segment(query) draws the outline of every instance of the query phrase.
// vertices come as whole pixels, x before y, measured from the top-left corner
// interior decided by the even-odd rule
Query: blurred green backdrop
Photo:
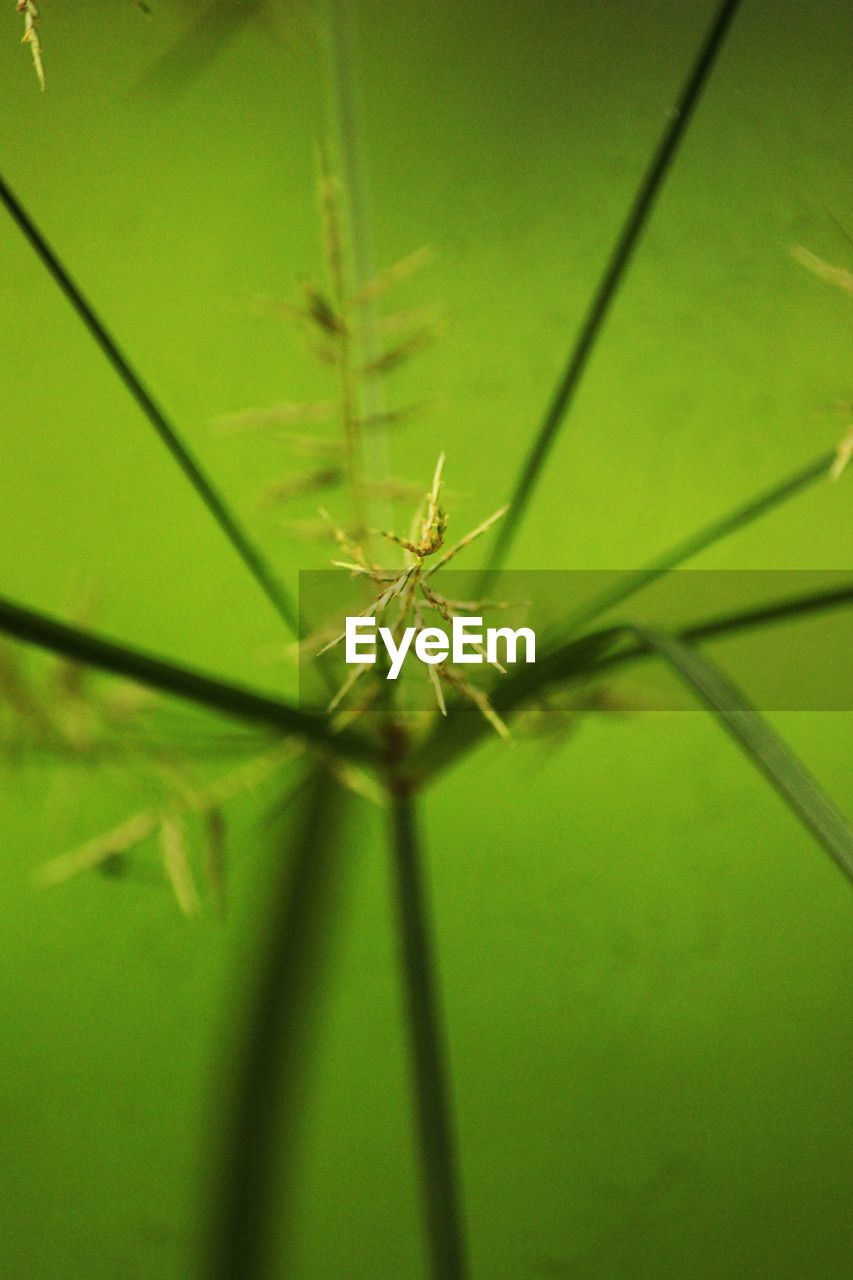
[[[683,713],[588,725],[560,750],[485,748],[428,794],[426,823],[476,1278],[836,1280],[851,1259],[850,946],[848,893],[840,876],[704,714]],[[515,547],[514,568],[627,568],[836,441],[842,425],[832,406],[849,394],[850,300],[806,273],[786,253],[792,241],[849,266],[850,248],[830,214],[850,230],[851,31],[846,0],[746,0]],[[378,259],[385,264],[426,243],[436,258],[405,294],[447,308],[448,337],[395,379],[394,400],[428,399],[428,415],[394,439],[396,471],[422,483],[443,446],[460,529],[484,517],[506,497],[627,204],[710,17],[707,4],[364,0],[359,7],[363,102]],[[11,4],[1,40],[4,172],[220,484],[250,519],[260,479],[281,465],[273,448],[218,438],[207,425],[215,414],[316,393],[320,383],[289,328],[252,312],[254,295],[285,296],[319,264],[313,147],[326,119],[323,33],[307,0],[265,5],[210,60],[171,53],[203,8],[157,0],[148,19],[131,4],[42,4],[47,93],[40,96]],[[228,1042],[275,856],[256,805],[235,805],[232,909],[227,925],[185,921],[157,879],[82,879],[49,894],[31,888],[36,865],[128,813],[136,800],[130,778],[38,765],[2,779],[0,916],[3,1066],[0,1135],[0,1273],[16,1280],[192,1276]],[[61,613],[82,577],[96,582],[103,630],[213,671],[285,690],[294,676],[255,657],[280,637],[277,620],[8,218],[0,224],[3,349],[0,373],[0,592]],[[347,896],[305,1135],[292,1276],[305,1280],[424,1275],[381,817],[359,804],[345,851]],[[707,556],[697,567],[841,569],[851,565],[849,484],[820,486]],[[851,716],[782,714],[775,719],[833,794],[849,803]],[[325,559],[260,519],[257,535],[288,577]]]

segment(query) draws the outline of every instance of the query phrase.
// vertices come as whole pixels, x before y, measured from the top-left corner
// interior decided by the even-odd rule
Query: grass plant
[[[671,634],[631,617],[631,601],[645,587],[813,487],[839,481],[851,451],[848,434],[836,450],[823,451],[780,480],[737,503],[563,618],[561,633],[529,668],[490,671],[481,685],[449,667],[430,668],[432,706],[416,728],[398,709],[382,673],[356,668],[344,686],[331,684],[329,702],[306,708],[112,640],[82,622],[62,621],[0,597],[0,631],[11,642],[0,654],[0,724],[10,756],[30,744],[78,759],[106,751],[151,774],[161,798],[76,849],[58,852],[39,872],[45,887],[91,872],[154,842],[179,906],[190,917],[223,891],[225,813],[233,796],[263,786],[293,789],[294,821],[288,829],[289,868],[258,965],[255,1001],[246,1028],[242,1073],[235,1083],[211,1235],[210,1276],[255,1280],[268,1266],[269,1183],[278,1154],[270,1147],[269,1112],[286,1101],[303,1062],[304,1032],[323,949],[323,919],[339,870],[336,857],[352,791],[368,796],[386,811],[405,1013],[409,1035],[413,1107],[421,1159],[424,1226],[435,1280],[459,1280],[469,1274],[448,1050],[442,1015],[419,810],[420,794],[490,734],[511,737],[515,718],[555,690],[571,691],[626,664],[653,659],[670,667],[849,880],[853,878],[853,833],[838,807],[758,709],[702,649],[707,640],[851,607],[851,584],[694,620]],[[456,602],[437,591],[433,575],[477,540],[498,532],[482,562],[482,589],[509,555],[521,520],[535,518],[535,490],[588,365],[605,336],[608,315],[740,5],[727,0],[715,15],[630,209],[507,503],[455,541],[446,534],[455,512],[442,494],[444,454],[428,487],[394,477],[388,469],[392,435],[417,419],[416,408],[388,408],[385,379],[435,339],[442,325],[434,309],[389,311],[394,286],[426,264],[423,249],[385,270],[375,270],[358,112],[354,36],[346,6],[329,5],[337,136],[320,148],[318,165],[324,272],[291,301],[263,305],[290,318],[329,377],[328,397],[227,413],[215,425],[244,449],[256,433],[273,434],[289,457],[284,474],[271,478],[260,505],[281,522],[293,558],[294,505],[321,508],[305,529],[324,543],[340,571],[364,582],[370,593],[364,610],[398,629],[434,613],[446,620],[483,602]],[[334,649],[338,635],[300,636],[297,606],[242,519],[213,484],[98,311],[15,193],[3,181],[0,199],[281,620],[286,636],[323,654]],[[181,752],[150,742],[140,725],[160,695],[198,705],[261,733],[260,747],[215,777],[199,780]],[[797,248],[797,259],[822,279],[850,291],[849,273]],[[43,88],[35,5],[18,4]],[[188,830],[201,831],[207,894],[199,890]],[[31,667],[20,654],[22,644],[50,654],[53,667]],[[419,496],[405,533],[388,527],[413,494]],[[504,495],[482,495],[486,511]],[[112,682],[91,682],[89,671],[104,673]],[[595,625],[623,609],[619,621]]]

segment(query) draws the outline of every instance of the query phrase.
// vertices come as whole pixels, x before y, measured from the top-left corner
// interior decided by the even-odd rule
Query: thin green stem
[[[343,900],[342,873],[350,859],[339,839],[346,795],[320,764],[300,790],[296,819],[288,825],[284,841],[287,856],[273,886],[271,910],[252,975],[244,1032],[239,1033],[233,1103],[227,1112],[221,1178],[215,1187],[207,1277],[211,1280],[257,1280],[272,1273],[269,1260],[277,1244],[288,1248],[291,1206],[312,1037],[322,1000],[335,919]],[[273,1232],[270,1221],[276,1214],[284,1217]],[[273,1207],[272,1187],[279,1193]]]
[[[680,641],[690,644],[731,636],[756,628],[803,618],[853,604],[853,585],[846,584],[740,611],[732,611],[702,620],[679,629],[675,634]],[[592,678],[622,666],[651,656],[652,651],[641,641],[599,660],[586,674]]]
[[[563,621],[567,631],[578,630],[629,598],[668,572],[680,566],[718,542],[750,524],[820,480],[826,478],[835,456],[833,451],[820,455],[793,473],[706,525],[658,556],[646,565],[623,575],[609,588],[592,599]]]
[[[397,914],[409,1036],[415,1106],[431,1267],[434,1280],[462,1280],[468,1273],[458,1173],[457,1146],[452,1115],[451,1091],[448,1075],[429,910],[413,800],[408,793],[394,795],[392,814],[392,853],[396,890]]]
[[[172,455],[212,516],[280,616],[295,635],[298,629],[297,612],[289,596],[269,565],[222,497],[202,470],[105,325],[24,207],[0,176],[0,197],[8,212],[98,345],[103,354]]]
[[[741,0],[724,0],[718,10],[675,106],[622,227],[608,263],[576,339],[563,374],[557,386],[512,494],[508,515],[501,525],[488,565],[489,569],[497,568],[505,559],[558,433],[570,408],[610,310],[632,260],[659,193],[697,106],[703,89],[713,69]]]
[[[567,641],[539,657],[535,665],[525,665],[509,676],[495,682],[488,692],[491,703],[502,718],[508,717],[527,702],[542,695],[550,688],[573,680],[597,677],[627,663],[650,657],[649,644],[636,639],[625,647],[626,628],[614,626]],[[705,618],[679,628],[674,637],[685,644],[714,639],[850,605],[853,600],[853,588],[849,584],[742,610]],[[451,712],[447,720],[440,724],[412,758],[411,765],[414,776],[431,778],[471,749],[490,733],[489,727],[474,708],[462,704]]]
[[[115,675],[125,677],[166,694],[170,694],[246,722],[261,724],[323,746],[340,756],[369,758],[374,752],[367,741],[351,733],[331,734],[327,716],[305,711],[283,701],[217,678],[63,622],[0,597],[0,632],[22,641]]]

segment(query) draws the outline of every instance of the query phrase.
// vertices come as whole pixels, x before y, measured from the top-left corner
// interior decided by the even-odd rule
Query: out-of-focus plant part
[[[841,289],[853,296],[853,273],[846,269],[829,263],[822,259],[806,248],[800,245],[794,245],[790,250],[792,257],[821,279]]]
[[[589,681],[544,691],[522,706],[513,719],[513,733],[521,740],[539,741],[549,745],[560,745],[580,730],[586,718],[596,715],[622,720],[651,712],[647,699],[639,689],[608,683]]]
[[[830,470],[830,478],[835,481],[839,480],[853,456],[853,426],[851,426],[836,447],[836,456]]]
[[[183,30],[160,55],[136,85],[134,91],[149,100],[173,101],[189,90],[207,73],[213,70],[218,59],[232,43],[252,27],[264,43],[277,49],[284,58],[316,39],[316,0],[181,0],[177,7],[173,1],[169,9],[181,8]],[[134,1],[146,15],[153,11],[143,0]],[[166,5],[155,5],[157,17],[164,13]]]
[[[374,502],[409,495],[411,487],[388,475],[366,474],[362,441],[367,433],[405,425],[415,413],[411,406],[367,412],[372,400],[368,384],[396,369],[435,339],[440,329],[440,315],[435,309],[409,309],[385,315],[375,307],[394,287],[420,269],[430,257],[427,249],[420,250],[363,283],[354,279],[349,244],[346,196],[331,164],[326,146],[318,147],[318,201],[322,228],[323,278],[302,280],[296,300],[286,302],[258,296],[253,305],[259,313],[296,323],[313,358],[330,373],[335,392],[326,399],[301,402],[290,401],[222,416],[213,425],[219,432],[235,435],[259,431],[279,441],[292,456],[318,460],[308,469],[291,469],[265,486],[260,506],[280,509],[308,497],[344,490],[347,511],[342,523],[345,535],[361,545],[374,537],[369,516]],[[329,531],[319,522],[284,516],[282,529],[327,541]]]
[[[346,513],[339,524],[321,507],[322,522],[286,519],[282,527],[319,540],[334,539],[348,559],[331,563],[377,586],[377,597],[362,616],[393,615],[393,627],[399,631],[411,623],[423,630],[425,610],[437,613],[446,621],[489,602],[456,602],[445,598],[428,583],[434,574],[485,533],[506,513],[503,506],[448,549],[443,549],[448,517],[440,498],[443,482],[444,453],[439,458],[431,488],[414,517],[408,537],[369,524],[373,499],[423,498],[419,488],[392,477],[365,474],[362,444],[366,432],[400,426],[415,416],[411,406],[366,413],[364,406],[370,403],[369,384],[397,369],[439,336],[441,315],[436,307],[409,308],[385,314],[377,307],[395,287],[415,274],[429,261],[429,250],[420,249],[361,283],[353,283],[347,243],[346,203],[340,180],[332,173],[326,148],[320,146],[318,191],[325,265],[324,281],[303,280],[297,302],[255,299],[255,308],[300,324],[309,352],[336,377],[336,398],[317,401],[283,402],[264,408],[240,411],[215,420],[214,427],[227,435],[261,432],[281,441],[293,455],[323,459],[309,470],[293,470],[265,486],[260,506],[277,506],[343,488]],[[429,673],[440,712],[447,713],[442,681],[473,702],[501,735],[508,738],[510,732],[491,707],[485,693],[445,663]],[[300,641],[294,653],[313,649],[319,658],[338,642],[324,629]],[[402,569],[390,569],[373,554],[378,540],[400,547],[406,559]],[[328,708],[333,713],[367,669],[356,666],[333,696]],[[366,698],[353,709],[352,716],[366,711],[379,698],[375,683]],[[335,435],[303,429],[334,422]]]
[[[42,57],[41,43],[38,30],[40,23],[40,16],[34,0],[16,0],[16,12],[24,18],[24,33],[21,42],[30,46],[35,72],[40,89],[44,91],[46,82]]]
[[[841,289],[849,295],[853,296],[853,274],[845,268],[830,264],[801,245],[793,245],[790,251],[793,258],[822,280]],[[853,425],[851,425],[836,446],[835,456],[830,468],[830,477],[834,482],[839,479],[853,456]],[[848,403],[841,406],[849,413],[850,407]]]
[[[201,906],[189,855],[187,820],[194,817],[205,849],[205,872],[217,912],[223,909],[226,858],[223,807],[238,794],[253,791],[302,750],[302,744],[289,739],[205,784],[195,781],[195,767],[179,745],[151,733],[148,721],[157,701],[151,690],[130,681],[93,679],[90,667],[62,656],[32,667],[20,648],[5,641],[0,642],[0,751],[11,760],[47,753],[58,760],[104,763],[127,773],[137,783],[144,779],[161,793],[163,800],[45,864],[37,874],[37,883],[48,888],[95,868],[117,872],[131,852],[158,831],[164,867],[181,911],[194,916]],[[89,612],[88,593],[74,611],[77,618]]]
[[[396,284],[423,266],[429,255],[421,250],[357,287],[349,279],[344,195],[321,148],[319,194],[326,271],[323,283],[303,282],[296,303],[264,304],[264,309],[299,323],[310,350],[335,375],[335,395],[323,400],[287,401],[217,419],[216,428],[229,434],[270,433],[294,455],[323,462],[308,470],[296,468],[266,486],[263,503],[279,505],[342,488],[346,515],[341,525],[321,506],[318,520],[301,523],[304,536],[335,542],[344,556],[331,562],[375,591],[362,616],[383,617],[397,637],[410,625],[422,631],[430,614],[449,622],[458,616],[505,606],[500,601],[450,599],[435,587],[435,575],[496,524],[507,511],[502,507],[453,544],[446,546],[448,515],[443,494],[444,453],[440,455],[428,493],[396,479],[365,474],[361,452],[363,433],[376,424],[361,412],[365,383],[391,371],[437,333],[436,312],[420,308],[385,316],[374,309]],[[148,837],[159,831],[163,863],[182,911],[193,915],[200,905],[188,851],[186,819],[199,814],[212,897],[220,893],[212,882],[224,883],[224,798],[216,788],[209,795],[192,778],[186,764],[163,750],[147,762],[163,791],[164,806],[140,814],[47,865],[41,882],[54,883],[94,866],[111,866]],[[7,721],[11,708],[21,736],[81,753],[94,751],[104,735],[126,728],[151,696],[132,685],[114,685],[109,695],[88,689],[80,663],[59,659],[51,683],[42,687],[23,677],[14,650],[9,649],[0,667]],[[518,678],[505,689],[480,687],[446,661],[426,671],[438,713],[448,717],[448,692],[467,703],[503,738],[510,740],[509,720],[516,717],[521,736],[563,737],[570,732],[584,715],[617,710],[618,696],[607,691],[547,690],[548,668]],[[400,720],[396,730],[393,694],[383,689],[382,673],[367,664],[353,667],[327,706],[336,733],[378,708],[378,722],[402,744],[409,740]],[[369,524],[370,501],[377,493],[397,500],[414,494],[422,498],[405,535]],[[378,804],[387,801],[383,784],[353,761],[340,758],[330,763],[339,783]],[[328,620],[316,634],[300,639],[294,648],[322,656],[344,638]],[[370,302],[371,341],[380,331],[394,340],[367,362],[360,357],[366,341],[359,309]],[[253,765],[220,780],[228,796],[245,786]],[[389,568],[376,548],[390,544],[403,554],[403,565]],[[385,411],[382,426],[409,421],[412,409]],[[594,645],[576,668],[578,676],[598,661],[600,650]],[[373,676],[361,700],[349,696],[367,672]],[[628,574],[623,600],[644,577]],[[774,504],[797,487],[784,486],[770,495]],[[715,538],[731,531],[724,518],[709,536]],[[762,498],[748,508],[759,516],[765,505]],[[500,677],[507,674],[499,662],[492,662]],[[833,474],[842,470],[840,448]],[[434,750],[428,738],[426,760]]]
[[[442,1053],[442,1024],[421,874],[415,793],[488,736],[568,734],[587,714],[630,711],[611,687],[590,684],[624,660],[653,655],[670,666],[722,724],[848,877],[853,876],[853,835],[837,807],[732,682],[696,649],[703,638],[763,623],[756,609],[668,634],[623,620],[603,631],[590,631],[591,622],[653,581],[831,474],[837,480],[853,452],[853,431],[833,454],[825,454],[722,515],[576,611],[552,649],[508,676],[500,666],[483,688],[446,664],[427,670],[432,687],[427,734],[413,735],[379,671],[362,701],[348,698],[365,671],[356,666],[328,704],[309,711],[82,633],[0,600],[0,627],[60,655],[35,677],[12,648],[0,650],[0,740],[12,759],[30,746],[73,759],[110,758],[155,792],[155,799],[113,827],[43,865],[37,879],[55,886],[88,871],[117,872],[149,841],[182,912],[193,917],[207,898],[221,915],[227,899],[226,809],[232,800],[273,780],[307,746],[318,753],[293,849],[302,888],[270,932],[274,963],[262,978],[260,1005],[243,1072],[244,1099],[235,1114],[224,1210],[217,1215],[217,1276],[254,1280],[264,1272],[261,1241],[274,1142],[266,1101],[288,1091],[306,973],[305,956],[318,948],[328,916],[326,890],[336,877],[339,830],[335,816],[345,787],[391,809],[391,850],[397,868],[402,969],[406,977],[427,1218],[435,1276],[458,1280],[468,1273],[462,1215],[455,1194],[455,1138]],[[295,323],[332,384],[322,399],[283,402],[218,419],[218,428],[237,436],[256,431],[272,434],[300,464],[270,478],[261,499],[288,532],[338,544],[337,566],[374,593],[362,616],[385,616],[394,630],[500,606],[498,601],[452,599],[435,588],[436,574],[493,527],[508,510],[504,506],[448,548],[442,452],[426,496],[384,467],[366,465],[365,439],[411,420],[411,406],[388,408],[375,389],[436,337],[442,323],[435,309],[411,307],[386,315],[379,304],[427,259],[423,249],[368,279],[357,279],[353,218],[325,148],[320,150],[319,189],[325,268],[320,278],[303,281],[295,300],[258,305]],[[561,427],[737,9],[739,0],[725,0],[719,6],[627,214],[515,489],[510,517],[501,528],[492,565],[507,552]],[[3,202],[258,583],[295,634],[295,612],[283,590],[19,201],[0,181]],[[275,745],[217,776],[202,778],[180,746],[142,731],[151,695],[130,684],[97,685],[84,674],[83,661],[113,672],[141,675],[151,686],[280,730]],[[199,13],[196,67],[204,66],[243,23],[265,11],[261,0],[233,6],[214,0]],[[797,246],[793,256],[819,277],[851,293],[851,275]],[[16,0],[41,87],[44,79],[34,0]],[[407,533],[392,532],[398,521],[376,514],[380,502],[421,500]],[[297,636],[298,650],[331,651],[341,638],[326,620],[320,638]],[[803,602],[777,604],[774,616],[795,616]],[[333,25],[348,6],[341,0],[330,8]],[[336,514],[314,514],[319,495]],[[188,63],[180,58],[173,64],[184,78]]]
[[[144,717],[155,699],[151,691],[131,681],[93,682],[91,669],[82,663],[64,656],[58,656],[34,669],[20,648],[6,641],[0,641],[0,751],[11,757],[22,756],[32,749],[81,758],[94,758],[132,750]],[[72,614],[78,621],[88,610],[88,600],[78,602]]]
[[[238,795],[255,792],[301,752],[298,744],[285,741],[204,785],[195,784],[187,762],[179,762],[163,756],[151,762],[151,773],[162,789],[162,801],[139,812],[83,844],[43,864],[36,874],[37,883],[44,888],[60,885],[81,874],[97,869],[117,870],[130,854],[155,834],[159,834],[163,864],[181,910],[188,915],[195,915],[201,906],[189,853],[189,833],[191,828],[204,849],[203,871],[216,912],[224,913],[227,859],[223,808]]]

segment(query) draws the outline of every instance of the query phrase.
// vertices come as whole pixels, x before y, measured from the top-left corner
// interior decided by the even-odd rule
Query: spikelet
[[[447,564],[457,555],[485,533],[499,520],[505,515],[508,509],[508,504],[500,508],[452,547],[436,562],[431,564],[424,576],[429,577]]]
[[[379,700],[380,692],[380,686],[378,681],[372,681],[364,691],[361,697],[355,700],[347,707],[341,710],[336,710],[331,719],[331,727],[333,732],[338,733],[360,720],[370,711]]]
[[[378,568],[368,562],[361,549],[342,536],[337,539],[350,558],[332,560],[333,566],[347,571],[352,578],[360,578],[376,585],[378,592],[375,598],[361,613],[362,617],[381,616],[396,610],[388,623],[399,639],[408,623],[413,622],[416,634],[423,630],[423,610],[431,609],[448,622],[474,607],[486,607],[490,602],[452,602],[426,584],[431,574],[461,552],[495,523],[507,508],[501,509],[479,525],[436,560],[432,559],[443,548],[447,517],[442,501],[445,455],[441,452],[436,464],[430,489],[413,521],[408,538],[387,530],[376,530],[384,539],[403,549],[411,559],[401,572]],[[428,674],[439,711],[446,716],[447,708],[441,678],[474,704],[501,736],[509,739],[509,731],[484,692],[456,673],[446,662],[440,667],[429,664]],[[374,664],[360,664],[349,672],[329,703],[328,710],[334,713],[362,676]],[[473,648],[502,676],[507,669],[496,659],[490,660],[482,645],[475,643]],[[340,632],[320,652],[330,651],[345,638],[345,632]],[[508,609],[509,602],[499,606]]]
[[[282,479],[267,486],[261,499],[261,505],[266,505],[282,503],[317,492],[334,488],[341,484],[343,477],[342,471],[335,467],[324,467],[311,472]]]
[[[335,402],[327,400],[301,403],[283,402],[261,409],[251,409],[213,419],[212,426],[219,432],[225,434],[236,434],[244,432],[274,430],[288,426],[329,421],[336,410]]]
[[[182,912],[189,917],[196,915],[200,910],[200,901],[191,868],[183,825],[177,817],[167,813],[162,819],[160,826],[160,844],[164,865],[177,902]]]
[[[447,716],[447,710],[446,703],[440,677],[435,665],[428,665],[428,673],[429,677],[440,713],[445,717]]]
[[[361,676],[365,674],[370,668],[370,664],[364,664],[362,665],[354,665],[341,686],[328,703],[327,710],[330,713],[334,712],[341,702],[349,693]]]
[[[329,760],[330,771],[342,785],[355,794],[382,808],[387,805],[387,795],[385,791],[372,776],[350,762],[335,758]]]
[[[390,373],[395,370],[416,354],[425,349],[436,337],[435,327],[424,327],[410,334],[402,341],[388,348],[377,356],[362,365],[362,373],[371,376]]]
[[[431,259],[433,255],[429,248],[422,247],[381,272],[360,286],[352,299],[358,306],[378,300],[384,296],[397,285],[424,267]]]
[[[510,732],[506,724],[493,707],[486,693],[458,674],[447,665],[443,664],[439,668],[439,673],[441,677],[475,705],[482,715],[495,730],[501,738],[508,742],[512,741]]]
[[[35,72],[41,91],[45,90],[46,85],[41,46],[38,30],[40,23],[40,17],[34,0],[17,0],[16,7],[17,13],[23,15],[24,21],[24,34],[21,42],[30,46]]]
[[[409,421],[419,413],[423,412],[424,405],[419,404],[405,406],[391,410],[384,410],[357,418],[359,427],[363,431],[369,431],[377,429],[398,426]]]
[[[239,795],[256,792],[270,777],[304,749],[300,743],[285,740],[202,787],[191,785],[182,770],[163,757],[156,762],[156,773],[168,791],[168,805],[163,808],[153,807],[137,814],[84,844],[45,863],[35,873],[36,883],[45,888],[59,885],[76,876],[108,865],[117,857],[124,857],[154,834],[159,833],[163,864],[181,910],[190,916],[200,910],[200,901],[190,866],[186,838],[186,820],[195,815],[201,818],[205,843],[205,870],[213,903],[219,915],[224,909],[226,858],[223,806]]]
[[[345,319],[336,309],[319,287],[310,282],[303,282],[302,287],[306,305],[302,314],[305,320],[316,328],[321,335],[336,337],[346,335],[349,331]]]
[[[455,617],[459,616],[460,611],[451,606],[443,597],[437,596],[428,589],[422,580],[421,585],[422,594],[426,603],[435,609],[444,620],[451,623]],[[487,659],[485,649],[479,643],[471,641],[471,646],[484,660],[502,675],[506,675],[506,669],[497,659],[493,660]]]
[[[416,331],[432,331],[437,337],[443,331],[445,320],[442,310],[435,306],[400,310],[395,312],[373,316],[363,322],[365,332],[381,337],[386,337],[410,334]]]
[[[124,855],[145,840],[157,828],[158,816],[155,812],[144,812],[135,815],[107,832],[66,853],[59,856],[42,865],[36,873],[36,882],[40,887],[47,888],[61,884],[78,875],[96,868],[117,855]]]

